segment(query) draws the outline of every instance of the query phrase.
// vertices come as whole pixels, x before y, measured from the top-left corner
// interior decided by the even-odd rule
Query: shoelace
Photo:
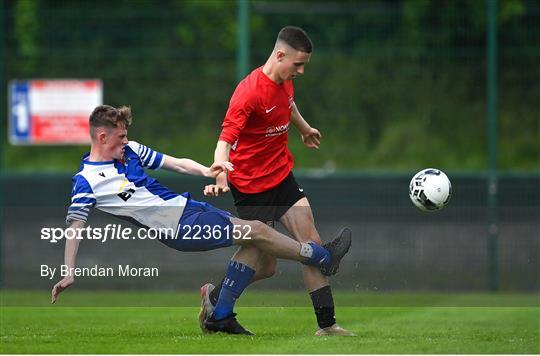
[[[325,247],[327,250],[328,248],[329,247],[333,247],[337,246],[340,242],[340,241],[341,240],[338,239],[334,240],[322,246]]]

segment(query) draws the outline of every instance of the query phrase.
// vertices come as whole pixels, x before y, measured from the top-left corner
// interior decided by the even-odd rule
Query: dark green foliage
[[[306,119],[324,134],[321,150],[313,151],[303,148],[293,128],[290,141],[298,167],[336,167],[342,169],[373,169],[412,170],[426,166],[455,170],[483,170],[486,166],[485,120],[486,73],[484,1],[408,1],[363,1],[315,2],[251,1],[251,67],[255,68],[265,62],[280,28],[291,23],[305,28],[314,41],[315,49],[305,76],[295,81],[297,104]],[[7,78],[100,78],[104,81],[105,102],[112,105],[131,105],[136,116],[130,137],[173,155],[188,156],[209,164],[231,94],[236,84],[236,1],[230,1],[33,1],[6,1]],[[540,3],[533,0],[501,0],[499,12],[499,87],[498,164],[500,169],[540,170],[540,65]],[[74,170],[78,165],[77,159],[87,148],[21,147],[5,146],[7,169]]]

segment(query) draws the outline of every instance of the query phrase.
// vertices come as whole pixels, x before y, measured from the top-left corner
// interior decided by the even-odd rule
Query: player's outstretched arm
[[[185,158],[177,158],[166,155],[164,155],[164,159],[163,168],[174,172],[198,176],[203,176],[207,177],[214,178],[221,173],[229,170],[233,170],[233,166],[230,162],[224,161],[217,161],[209,167],[207,167],[193,160]]]
[[[207,185],[204,190],[204,194],[207,196],[218,196],[229,191],[226,172],[222,172],[216,176],[216,183],[214,184]],[[219,140],[217,144],[214,156],[214,162],[222,162],[229,161],[229,155],[231,147],[231,144],[223,140]]]
[[[320,140],[322,136],[318,130],[310,126],[300,113],[294,101],[291,107],[291,121],[301,134],[302,140],[307,147],[312,148],[319,148]]]
[[[68,271],[72,271],[76,264],[76,257],[80,240],[78,239],[65,239],[65,245],[64,264],[69,267]],[[55,303],[60,293],[70,286],[74,283],[74,276],[70,273],[57,283],[53,286],[51,294],[51,303]],[[69,228],[77,230],[84,228],[85,222],[75,220],[70,224]]]

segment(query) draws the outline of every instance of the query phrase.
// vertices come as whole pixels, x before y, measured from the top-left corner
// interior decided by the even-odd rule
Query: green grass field
[[[355,331],[359,336],[352,338],[314,338],[315,322],[306,294],[298,292],[266,292],[250,291],[237,302],[240,322],[256,333],[255,337],[228,336],[219,334],[203,335],[197,325],[198,297],[197,293],[104,292],[85,292],[70,290],[61,295],[58,305],[48,305],[49,293],[1,291],[1,353],[161,353],[332,353],[463,353],[472,354],[495,353],[540,353],[540,302],[537,294],[521,295],[490,294],[336,293],[337,315],[340,324]]]

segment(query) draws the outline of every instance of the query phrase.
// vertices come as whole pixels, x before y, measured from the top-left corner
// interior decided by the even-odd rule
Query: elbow
[[[217,143],[216,148],[216,149],[229,148],[231,145],[231,143],[229,142],[233,141],[234,143],[234,140],[232,140],[232,137],[220,137]]]
[[[188,174],[189,172],[189,164],[187,159],[181,159],[176,168],[177,172],[183,174]]]
[[[178,173],[182,173],[182,174],[186,172],[186,168],[185,159],[181,158],[176,158],[178,159],[175,159],[172,169],[173,171]]]
[[[230,126],[225,126],[222,131],[218,139],[218,142],[217,147],[223,147],[227,146],[230,147],[237,139],[240,133],[241,129],[242,128]]]

